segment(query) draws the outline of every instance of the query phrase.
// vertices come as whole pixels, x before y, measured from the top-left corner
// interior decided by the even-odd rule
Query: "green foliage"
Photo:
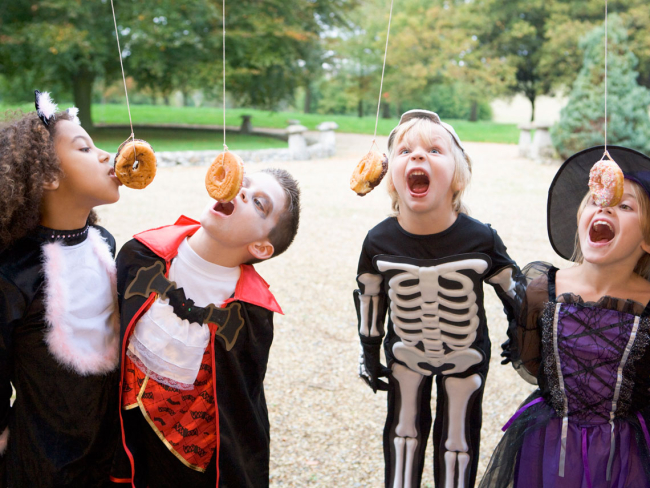
[[[405,101],[401,108],[405,111],[417,108],[423,108],[434,111],[443,119],[453,119],[470,120],[473,100],[466,96],[465,86],[460,83],[449,85],[433,85],[427,88],[427,89],[418,100],[410,101]],[[492,112],[489,102],[484,98],[476,98],[476,120],[490,120],[492,116]]]
[[[628,35],[619,16],[611,15],[609,21],[608,86],[607,116],[608,120],[607,143],[626,146],[645,152],[650,152],[650,118],[647,113],[650,102],[650,90],[638,85],[636,72],[637,58],[631,51],[627,44]],[[551,133],[554,144],[561,156],[565,158],[576,152],[605,142],[604,126],[605,118],[604,40],[605,34],[604,25],[594,29],[584,37],[580,44],[581,50],[585,53],[582,68],[573,86],[567,106],[562,110],[560,121],[552,129]]]
[[[29,90],[57,88],[70,99],[73,94],[84,126],[91,128],[90,108],[92,83],[101,78],[108,84],[121,77],[110,0],[45,0],[38,2],[30,0],[12,0],[3,3],[0,9],[0,70],[4,78],[0,86],[6,90],[25,89],[22,82],[38,81],[38,86],[28,86]],[[342,0],[253,0],[245,2],[234,2],[226,5],[226,55],[227,89],[240,102],[271,108],[292,96],[294,87],[305,79],[308,68],[320,65],[317,54],[312,53],[314,44],[322,30],[342,22],[342,14],[355,3]],[[222,3],[212,0],[121,0],[114,2],[126,73],[142,88],[167,97],[172,90],[187,92],[198,88],[221,100],[222,82]],[[21,95],[6,99],[24,99]]]

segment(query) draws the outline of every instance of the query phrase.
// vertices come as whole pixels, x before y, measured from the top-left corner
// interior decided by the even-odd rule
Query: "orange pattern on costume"
[[[214,389],[212,370],[211,347],[207,346],[193,390],[181,390],[158,383],[140,370],[129,357],[125,356],[122,408],[127,409],[139,405],[149,423],[166,442],[167,447],[188,466],[199,471],[205,471],[217,447]]]

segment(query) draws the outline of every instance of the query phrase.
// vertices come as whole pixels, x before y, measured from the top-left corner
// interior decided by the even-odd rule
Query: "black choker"
[[[68,231],[51,229],[40,225],[37,229],[37,233],[40,238],[49,242],[60,242],[65,245],[70,246],[78,244],[84,241],[87,237],[89,226],[87,223],[86,226],[82,228],[73,230],[66,230]]]

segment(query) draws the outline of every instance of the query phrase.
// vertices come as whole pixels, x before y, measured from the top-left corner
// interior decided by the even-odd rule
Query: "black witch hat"
[[[554,250],[562,257],[570,260],[574,252],[576,232],[578,228],[576,216],[581,202],[588,190],[589,173],[594,164],[600,160],[605,150],[605,146],[596,146],[577,153],[568,158],[558,170],[549,189],[547,208],[547,225],[550,242]],[[650,198],[650,158],[635,150],[624,147],[607,145],[607,150],[613,160],[619,165],[626,179],[636,182],[644,189]]]

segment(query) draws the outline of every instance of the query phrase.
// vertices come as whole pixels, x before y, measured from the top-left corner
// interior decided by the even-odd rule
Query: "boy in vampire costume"
[[[420,485],[427,441],[432,422],[430,405],[432,384],[435,375],[438,395],[434,428],[434,476],[437,487],[472,487],[475,482],[478,459],[483,395],[490,357],[490,344],[483,301],[483,282],[492,285],[503,303],[508,318],[512,319],[518,269],[496,232],[489,226],[469,217],[461,199],[471,175],[471,162],[453,128],[441,121],[437,114],[423,110],[412,110],[403,115],[398,126],[391,132],[388,143],[389,154],[388,187],[396,213],[370,230],[363,244],[356,278],[360,288],[354,292],[361,349],[359,373],[374,391],[388,390],[388,408],[384,434],[385,476],[386,487],[413,488]],[[387,312],[387,331],[384,343],[387,367],[380,364],[380,352]]]
[[[116,461],[112,481],[130,483],[136,487],[266,487],[269,483],[269,424],[263,385],[273,333],[273,312],[282,313],[268,286],[250,264],[278,255],[288,248],[297,233],[299,214],[299,192],[296,181],[284,170],[272,169],[246,176],[239,194],[231,203],[212,202],[205,208],[199,223],[183,216],[173,225],[142,232],[124,246],[117,260],[122,343],[120,404],[124,449]]]

